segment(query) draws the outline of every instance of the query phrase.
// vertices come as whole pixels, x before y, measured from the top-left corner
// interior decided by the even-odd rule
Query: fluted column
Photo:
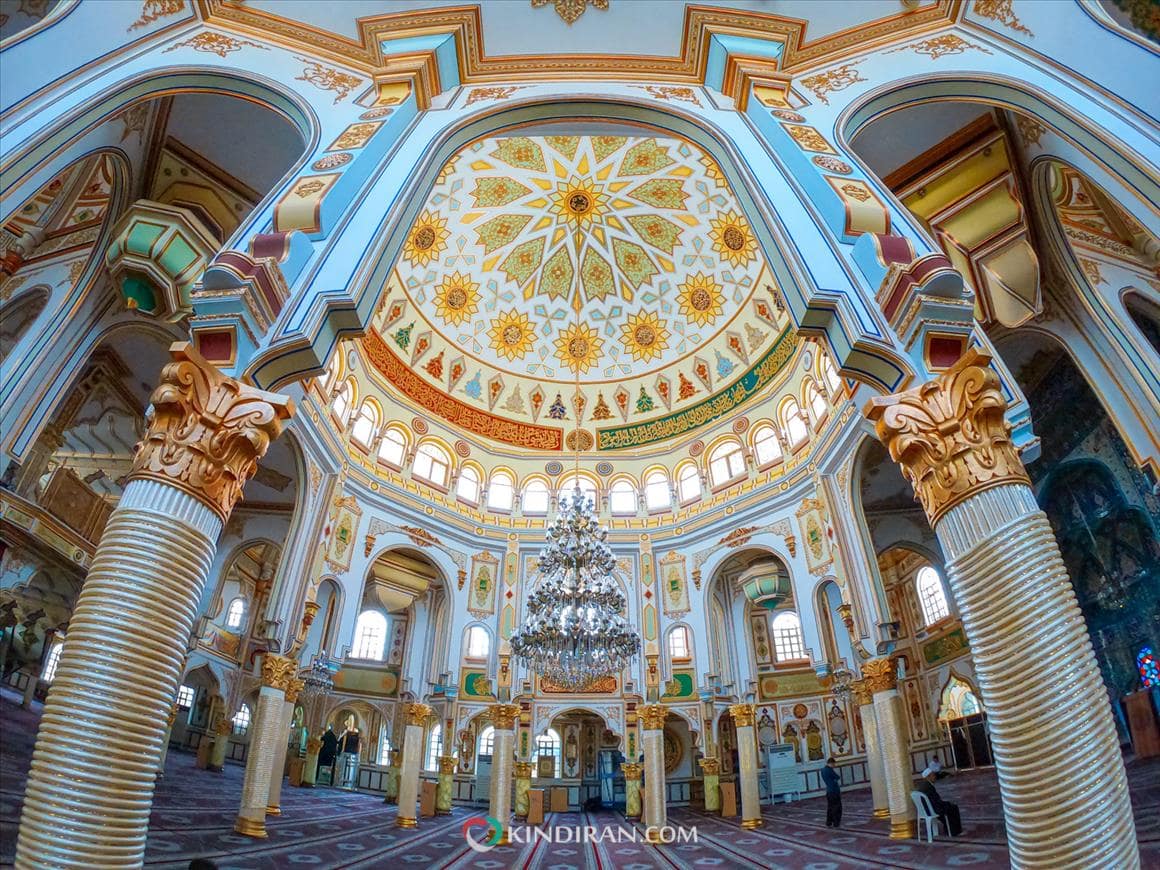
[[[859,708],[866,748],[867,766],[871,789],[873,812],[873,818],[890,818],[885,778],[885,769],[875,713],[872,692],[863,680],[857,680],[852,685],[853,697]]]
[[[280,754],[279,744],[283,729],[286,690],[297,669],[295,660],[267,652],[262,659],[261,671],[262,683],[253,720],[242,787],[241,804],[234,828],[236,833],[258,838],[266,838],[265,823],[275,762]]]
[[[392,749],[388,751],[388,767],[385,779],[385,788],[384,803],[390,804],[394,804],[398,802],[400,774],[399,762],[400,754],[399,750]]]
[[[304,686],[304,682],[291,677],[288,681],[285,693],[285,704],[282,714],[281,729],[271,772],[267,810],[268,815],[281,815],[280,800],[283,783],[294,711],[297,704],[298,696]]]
[[[718,758],[702,757],[699,763],[702,769],[703,775],[704,805],[706,812],[719,813],[721,809],[720,789],[719,785],[720,763]]]
[[[640,818],[642,811],[640,791],[641,785],[642,765],[638,763],[623,763],[621,767],[625,778],[625,788],[626,804],[625,813],[626,817],[631,819]]]
[[[503,825],[500,844],[506,844],[509,840],[511,808],[512,776],[514,760],[515,738],[514,726],[519,713],[519,706],[515,704],[495,704],[490,709],[494,734],[494,747],[492,764],[489,814]]]
[[[748,829],[759,828],[763,824],[758,780],[759,775],[755,724],[756,714],[754,705],[750,704],[730,705],[730,711],[736,727],[741,803],[742,827]]]
[[[453,756],[439,756],[438,760],[439,770],[437,782],[436,801],[436,814],[450,814],[452,805],[453,789],[453,778],[457,765],[457,758]]]
[[[528,761],[518,761],[513,764],[515,780],[515,796],[514,813],[517,818],[526,818],[529,811],[529,794],[533,769],[532,763]]]
[[[1039,507],[1004,418],[1006,402],[988,356],[973,350],[935,380],[905,392],[872,400],[866,409],[878,435],[910,481],[947,558],[947,580],[963,620],[988,721],[1003,803],[1013,868],[1139,867],[1139,854],[1123,762],[1106,693],[1078,604],[1049,522]],[[1050,659],[1051,667],[1037,670],[1034,691],[1028,691],[1027,662]],[[1059,723],[1066,723],[1067,739],[1060,739]]]
[[[646,827],[646,838],[653,843],[661,843],[660,832],[667,822],[667,810],[663,742],[663,729],[668,710],[663,704],[641,706],[638,712],[643,727],[642,740],[644,756],[645,795],[644,804],[644,820]]]
[[[887,801],[891,823],[890,838],[903,839],[914,837],[916,829],[916,811],[909,794],[913,788],[913,778],[911,770],[907,726],[902,701],[897,690],[897,666],[894,658],[878,658],[862,664],[863,682],[872,695],[877,735],[881,745]]]
[[[398,795],[398,811],[396,817],[397,827],[410,828],[417,826],[417,809],[420,769],[423,751],[423,742],[425,725],[432,715],[431,706],[419,703],[409,703],[405,707],[406,723]]]
[[[141,865],[167,712],[177,691],[187,643],[223,524],[266,450],[292,412],[290,400],[244,386],[206,363],[186,342],[171,347],[172,362],[165,366],[151,399],[152,413],[122,496],[107,525],[70,622],[69,635],[41,721],[22,810],[15,865],[20,868],[99,868]]]

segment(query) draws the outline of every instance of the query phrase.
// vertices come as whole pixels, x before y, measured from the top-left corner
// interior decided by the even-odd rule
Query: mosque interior
[[[1160,16],[1149,0],[329,0],[0,0],[0,864],[24,868],[378,866],[397,859],[437,867],[1160,867]],[[840,829],[823,820],[834,774],[845,806]],[[926,791],[960,806],[960,837]]]

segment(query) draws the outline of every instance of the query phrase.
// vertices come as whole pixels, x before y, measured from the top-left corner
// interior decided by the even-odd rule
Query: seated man
[[[922,779],[916,784],[915,789],[926,796],[935,814],[939,816],[947,828],[951,836],[957,836],[963,833],[959,808],[955,803],[944,801],[939,795],[934,786],[934,782],[937,772],[929,766],[922,771]]]

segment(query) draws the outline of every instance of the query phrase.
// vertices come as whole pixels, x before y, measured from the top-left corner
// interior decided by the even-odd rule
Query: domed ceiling
[[[613,135],[496,137],[471,144],[446,165],[407,240],[364,346],[375,368],[414,402],[471,431],[502,442],[538,449],[613,449],[639,446],[679,435],[724,416],[762,388],[791,356],[795,341],[752,232],[716,163],[688,142],[674,139]]]

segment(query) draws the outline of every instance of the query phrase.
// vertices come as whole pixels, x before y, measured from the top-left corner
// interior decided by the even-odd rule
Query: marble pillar
[[[512,788],[512,777],[515,749],[515,724],[519,714],[519,706],[515,704],[495,704],[490,708],[492,724],[494,728],[494,745],[491,776],[490,806],[489,815],[500,822],[503,827],[500,844],[506,844],[509,840]]]
[[[223,716],[218,722],[214,728],[213,744],[206,769],[216,772],[223,772],[229,752],[229,743],[233,728],[233,722],[228,718]]]
[[[301,783],[303,787],[313,787],[316,783],[318,762],[322,743],[321,739],[316,737],[308,737]]]
[[[873,811],[873,818],[885,819],[890,817],[885,778],[885,770],[873,702],[872,693],[861,679],[852,683],[852,690],[855,703],[859,709],[866,749],[868,775],[870,780]]]
[[[299,694],[304,686],[303,681],[291,677],[288,682],[285,692],[285,703],[278,746],[271,771],[267,809],[269,815],[281,815],[280,800],[289,749],[290,734],[294,712]]]
[[[419,703],[408,703],[405,708],[406,722],[398,795],[398,811],[396,817],[396,826],[406,828],[416,827],[420,769],[423,755],[425,726],[432,715],[432,707]]]
[[[436,814],[450,814],[451,810],[454,786],[453,778],[457,765],[457,758],[453,756],[439,756],[438,761],[439,770],[437,782],[436,801]]]
[[[641,796],[641,778],[643,769],[641,763],[625,763],[621,765],[625,780],[626,807],[625,812],[626,817],[632,819],[640,818],[642,813]]]
[[[165,733],[162,742],[160,755],[156,774],[158,778],[164,778],[165,764],[167,759],[169,746],[177,716],[179,712],[179,708],[175,705],[170,709],[167,719]]]
[[[872,694],[874,715],[883,763],[887,802],[891,822],[890,837],[896,839],[907,839],[916,836],[916,812],[910,793],[913,789],[914,777],[911,769],[907,723],[902,700],[897,689],[897,667],[895,658],[878,658],[862,663],[862,682]]]
[[[740,787],[742,827],[749,830],[763,825],[758,779],[759,775],[755,721],[756,717],[755,707],[751,704],[730,705],[730,712],[735,723],[738,755],[738,779]]]
[[[721,804],[719,780],[720,772],[720,762],[718,758],[702,757],[699,762],[703,774],[704,808],[706,812],[719,813],[721,809]]]
[[[262,683],[250,730],[250,738],[242,787],[241,805],[234,829],[236,833],[257,838],[266,838],[265,821],[269,800],[271,779],[275,775],[274,766],[285,745],[280,739],[283,733],[286,688],[297,672],[297,662],[287,657],[266,653],[261,660]]]
[[[167,713],[177,692],[190,633],[223,526],[272,439],[277,437],[294,406],[287,398],[255,390],[221,374],[186,343],[175,343],[151,400],[152,411],[120,500],[107,525],[69,623],[68,637],[41,720],[22,809],[15,864],[19,868],[99,868],[141,865]]]
[[[1006,420],[1002,386],[986,354],[973,349],[935,380],[898,394],[872,399],[866,410],[881,441],[911,483],[947,558],[946,573],[971,649],[988,723],[1003,802],[1012,867],[1138,868],[1140,861],[1123,760],[1104,686],[1080,610],[1050,524],[1038,506]],[[1052,664],[1036,672],[1031,696],[1026,663],[1042,659]],[[1060,723],[1066,723],[1066,739],[1060,739]]]
[[[533,764],[528,761],[516,761],[513,766],[515,779],[515,796],[514,813],[517,818],[526,818],[529,810],[529,794],[533,769]]]
[[[384,784],[385,788],[384,803],[389,804],[394,804],[398,802],[400,774],[400,751],[392,748],[388,753],[388,768],[385,777]]]
[[[663,741],[663,730],[668,711],[663,704],[642,705],[637,711],[643,726],[642,740],[644,757],[645,796],[643,809],[647,841],[656,844],[661,842],[661,830],[667,824],[667,809]]]

